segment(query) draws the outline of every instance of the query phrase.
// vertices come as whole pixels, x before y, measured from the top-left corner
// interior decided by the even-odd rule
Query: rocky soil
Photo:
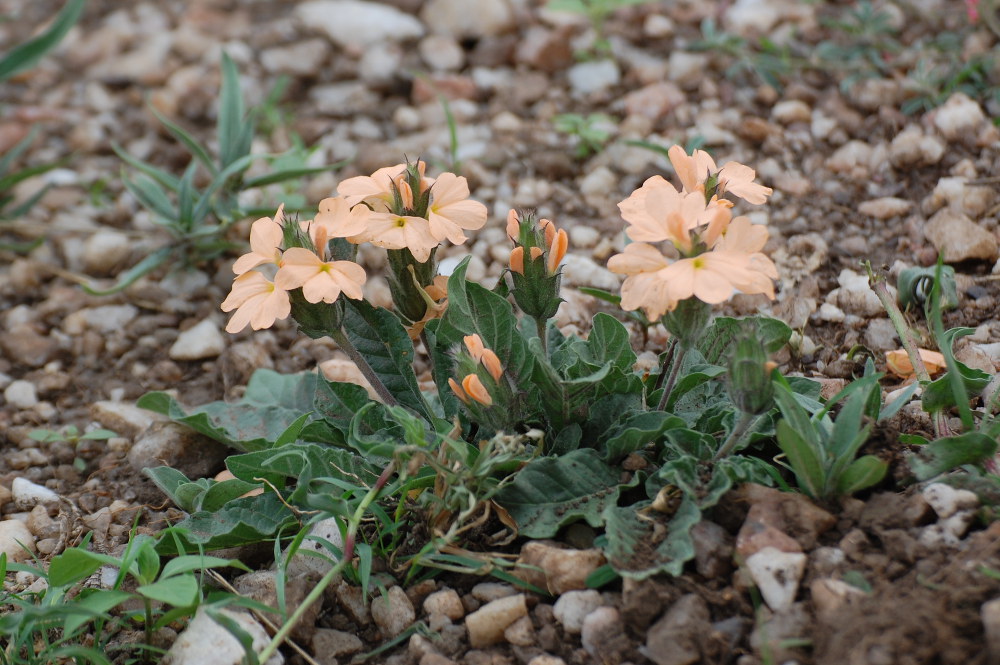
[[[954,56],[967,61],[996,54],[997,37],[945,0],[875,1],[896,44],[888,71],[852,82],[829,61],[789,70],[776,90],[720,50],[697,50],[705,18],[754,45],[762,34],[807,56],[823,41],[850,39],[831,23],[856,6],[851,3],[766,0],[651,2],[620,9],[605,24],[611,56],[583,58],[596,36],[578,14],[543,9],[530,0],[173,0],[127,3],[91,0],[77,28],[40,65],[0,86],[0,154],[36,127],[40,131],[21,165],[60,161],[59,167],[16,186],[18,199],[52,185],[28,215],[0,226],[3,243],[42,241],[28,252],[0,250],[0,550],[22,556],[13,539],[30,544],[44,560],[93,529],[95,545],[112,552],[123,543],[138,511],[142,531],[153,532],[181,515],[140,472],[165,462],[196,478],[220,471],[226,451],[134,407],[134,400],[150,390],[174,390],[189,406],[240,395],[253,369],[310,370],[327,361],[340,373],[346,360],[330,342],[304,339],[286,321],[267,331],[227,335],[219,305],[230,287],[232,260],[246,243],[250,219],[232,228],[233,253],[191,270],[153,273],[117,296],[88,296],[80,283],[106,283],[169,240],[120,182],[121,163],[112,146],[180,175],[188,154],[158,123],[153,108],[208,142],[214,134],[221,50],[238,64],[248,105],[264,104],[279,78],[288,82],[278,104],[269,104],[254,151],[275,154],[303,141],[311,165],[348,163],[335,171],[247,197],[246,206],[295,202],[312,207],[343,179],[419,156],[436,172],[460,168],[493,220],[465,246],[444,250],[445,264],[471,253],[470,279],[497,279],[509,255],[502,224],[508,208],[534,208],[570,232],[559,326],[582,329],[601,305],[573,287],[618,288],[619,279],[603,265],[625,242],[616,204],[653,173],[672,174],[657,146],[698,142],[722,163],[731,159],[750,165],[774,192],[768,205],[745,211],[772,231],[767,250],[781,272],[778,299],[739,297],[726,307],[738,315],[760,311],[785,319],[798,333],[778,358],[784,371],[816,377],[833,393],[859,369],[866,348],[879,367],[900,342],[865,279],[864,260],[894,276],[907,265],[933,265],[939,253],[957,269],[960,304],[945,323],[976,328],[955,347],[962,362],[994,374],[1000,363],[1000,280],[997,179],[1000,168],[996,61],[978,92],[943,94],[936,109],[900,111],[917,93],[915,65],[942,33],[955,35]],[[819,508],[801,497],[745,486],[698,528],[698,557],[685,576],[585,590],[553,582],[571,551],[552,555],[549,597],[482,580],[448,577],[388,591],[392,614],[346,585],[333,589],[284,655],[289,662],[344,663],[379,646],[419,619],[430,629],[367,661],[430,665],[449,663],[816,663],[821,664],[996,663],[1000,658],[1000,530],[980,519],[978,498],[940,485],[906,488],[888,483],[875,492]],[[59,1],[0,0],[0,50],[6,50],[57,12]],[[608,137],[593,155],[578,154],[578,139],[554,128],[563,113],[606,114],[595,123]],[[929,434],[929,421],[916,408],[869,444],[898,460],[897,431]],[[38,443],[29,431],[69,427],[113,429],[109,440]],[[366,287],[376,304],[389,300],[384,278]],[[584,550],[595,535],[583,529],[562,540]],[[457,152],[452,155],[443,95],[457,127]],[[646,346],[637,351],[661,352],[666,333],[655,329]],[[4,583],[22,588],[34,580],[11,575]],[[367,268],[379,269],[377,253],[362,253]]]

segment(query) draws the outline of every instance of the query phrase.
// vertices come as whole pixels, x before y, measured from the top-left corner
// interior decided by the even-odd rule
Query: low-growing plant
[[[585,115],[574,113],[565,113],[554,116],[553,121],[556,130],[572,137],[575,141],[574,155],[579,159],[583,159],[600,152],[614,135],[615,127],[615,120],[604,113],[593,113]]]
[[[115,432],[105,429],[96,429],[81,433],[75,425],[69,425],[58,430],[46,429],[35,429],[28,433],[28,437],[43,443],[52,443],[65,442],[71,445],[74,449],[78,449],[81,441],[97,441],[106,440],[118,436]],[[78,470],[84,470],[86,466],[84,460],[77,456],[74,463]]]
[[[222,76],[216,133],[217,155],[189,132],[154,109],[153,113],[164,126],[191,154],[191,160],[181,178],[132,156],[119,146],[113,145],[115,153],[138,174],[130,175],[123,171],[123,183],[130,193],[152,213],[154,221],[170,234],[170,242],[121,275],[115,285],[105,289],[84,285],[90,294],[103,295],[117,293],[164,264],[196,265],[215,257],[232,247],[226,236],[229,226],[254,211],[245,210],[239,201],[241,193],[279,183],[283,183],[325,171],[335,167],[306,167],[304,161],[309,153],[297,145],[289,152],[274,157],[250,154],[255,128],[255,113],[246,110],[240,89],[238,71],[231,58],[223,52],[221,64]],[[262,175],[247,178],[246,172],[254,162],[263,159],[270,161],[273,170]],[[201,171],[208,173],[209,183],[203,188],[198,187],[197,180]]]

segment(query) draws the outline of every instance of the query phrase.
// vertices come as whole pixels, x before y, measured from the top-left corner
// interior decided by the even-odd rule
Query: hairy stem
[[[357,366],[381,399],[384,404],[391,406],[397,406],[398,402],[371,368],[366,359],[356,348],[340,327],[329,332],[330,336]]]
[[[758,421],[761,416],[746,412],[742,412],[740,419],[724,443],[719,449],[715,455],[713,461],[721,460],[729,455],[741,441],[748,430]]]
[[[547,357],[547,320],[533,317],[535,323],[538,336],[540,340],[544,356]]]
[[[866,264],[870,285],[889,317],[899,337],[914,370],[916,376],[921,385],[925,385],[930,382],[931,378],[919,353],[919,343],[916,336],[906,322],[902,313],[889,291],[884,277],[874,273],[870,265]],[[946,418],[941,411],[931,415],[936,438],[940,438],[950,434]]]

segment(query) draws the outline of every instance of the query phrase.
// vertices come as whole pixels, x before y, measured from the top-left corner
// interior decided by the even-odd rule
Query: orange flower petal
[[[493,401],[489,393],[477,375],[473,374],[469,374],[462,380],[462,387],[466,394],[472,399],[486,406],[491,406]]]

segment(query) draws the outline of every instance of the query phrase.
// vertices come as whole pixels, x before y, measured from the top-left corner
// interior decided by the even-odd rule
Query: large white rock
[[[163,665],[239,665],[244,662],[245,655],[244,650],[239,642],[229,631],[214,620],[201,606],[197,611],[194,618],[182,632],[160,662]],[[236,622],[240,628],[252,637],[252,649],[259,654],[270,640],[266,631],[249,613],[220,608],[219,613]],[[284,660],[279,651],[266,661],[265,665],[282,665]]]
[[[218,357],[226,349],[226,340],[223,336],[217,324],[211,319],[206,319],[186,330],[181,332],[169,351],[170,358],[176,360],[195,360]]]
[[[29,552],[36,552],[35,538],[24,522],[14,519],[8,519],[0,522],[0,553],[6,554],[9,561],[17,562],[27,560],[30,556]],[[25,546],[29,551],[24,550]]]
[[[954,94],[940,107],[934,111],[933,116],[934,125],[946,139],[951,140],[966,138],[974,138],[985,122],[986,118],[979,104],[963,93],[959,92]]]
[[[358,49],[385,41],[400,41],[423,36],[425,27],[416,18],[397,9],[383,4],[358,0],[313,0],[299,5],[295,10],[295,16],[304,27],[325,33],[338,46]]]
[[[59,495],[51,489],[35,483],[23,477],[19,477],[12,480],[11,490],[14,503],[22,510],[29,510],[36,505],[54,503],[59,501]]]
[[[457,38],[476,38],[497,35],[513,27],[514,21],[513,11],[506,0],[429,0],[425,5],[420,15],[424,23],[435,33],[448,35]]]
[[[567,633],[578,634],[582,631],[583,623],[586,616],[604,604],[601,594],[594,589],[569,591],[562,594],[553,606],[553,613],[556,620],[560,622]]]
[[[993,233],[977,224],[964,214],[945,208],[936,213],[924,226],[924,235],[943,256],[943,260],[947,263],[959,262],[970,259],[996,260],[1000,253],[997,240]]]

